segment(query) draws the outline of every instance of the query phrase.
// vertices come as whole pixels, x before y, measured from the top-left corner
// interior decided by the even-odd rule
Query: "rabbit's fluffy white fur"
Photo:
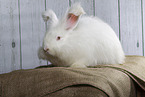
[[[47,20],[50,21],[49,28],[46,33],[43,42],[43,46],[39,48],[38,55],[40,59],[44,59],[49,61],[55,66],[63,66],[80,67],[84,67],[97,65],[106,64],[121,64],[124,62],[125,56],[120,42],[112,28],[107,24],[98,18],[97,17],[81,16],[85,13],[83,9],[80,5],[81,4],[74,4],[66,13],[66,14],[63,19],[59,21],[56,16],[54,12],[51,10],[49,10],[43,13],[43,19],[47,21]]]

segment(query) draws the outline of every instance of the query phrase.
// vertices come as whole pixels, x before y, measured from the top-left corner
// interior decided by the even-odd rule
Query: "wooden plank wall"
[[[11,71],[16,69],[20,69],[20,40],[19,23],[19,12],[18,8],[19,10],[18,1],[16,0],[0,0],[0,73],[10,72]]]
[[[142,21],[141,4],[141,0],[120,0],[120,35],[122,44],[126,54],[141,55],[143,54],[143,45],[142,41],[143,43],[142,34],[143,34],[142,31]]]
[[[45,10],[49,8],[53,9],[56,13],[56,14],[60,19],[65,13],[65,12],[69,6],[76,2],[81,2],[82,5],[84,9],[88,15],[93,15],[97,16],[109,24],[114,30],[119,38],[121,42],[126,55],[140,55],[144,56],[145,49],[144,48],[145,43],[144,41],[145,33],[144,35],[145,27],[145,1],[143,0],[0,0],[0,73],[4,73],[19,69],[27,69],[34,68],[40,65],[44,65],[48,63],[45,61],[39,60],[37,56],[37,51],[38,49],[42,44],[43,37],[46,30],[47,24],[44,23],[41,17],[41,13]]]

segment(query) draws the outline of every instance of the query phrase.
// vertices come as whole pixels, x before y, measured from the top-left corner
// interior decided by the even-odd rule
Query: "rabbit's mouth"
[[[52,51],[49,50],[47,51],[44,50],[45,54],[51,56],[56,57],[56,53]]]
[[[48,55],[54,56],[49,52],[51,51],[43,51]]]
[[[50,50],[49,48],[43,48],[43,50],[46,54],[51,55]]]

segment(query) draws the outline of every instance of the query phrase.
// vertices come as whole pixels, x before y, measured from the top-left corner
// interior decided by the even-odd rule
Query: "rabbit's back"
[[[71,52],[73,52],[75,61],[83,56],[84,56],[84,59],[88,61],[88,64],[86,65],[106,64],[120,64],[124,62],[124,53],[119,40],[116,35],[112,28],[107,24],[98,18],[94,17],[82,17],[79,22],[78,26],[74,30],[69,38],[68,43],[66,44],[71,44],[71,46],[69,47],[73,48]],[[75,56],[78,55],[78,57]],[[71,56],[73,56],[72,54]],[[92,63],[89,63],[90,62]]]

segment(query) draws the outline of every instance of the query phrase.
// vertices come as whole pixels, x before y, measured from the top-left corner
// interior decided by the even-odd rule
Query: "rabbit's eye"
[[[57,40],[60,40],[62,38],[59,36],[58,35]]]

